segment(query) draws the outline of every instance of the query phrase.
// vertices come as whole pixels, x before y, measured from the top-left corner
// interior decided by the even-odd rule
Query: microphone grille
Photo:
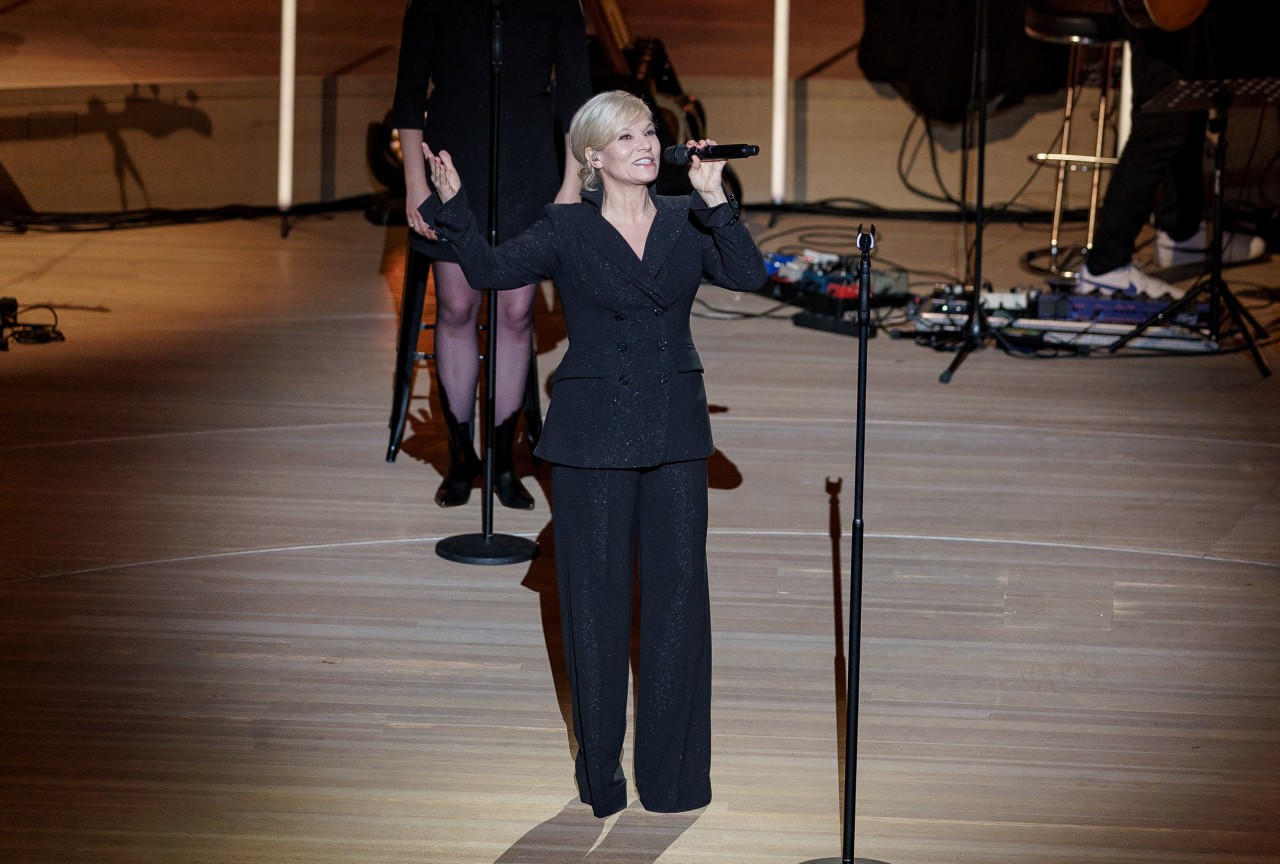
[[[671,165],[679,166],[688,164],[691,160],[688,148],[684,145],[675,144],[671,145],[664,149],[663,154],[663,161]]]

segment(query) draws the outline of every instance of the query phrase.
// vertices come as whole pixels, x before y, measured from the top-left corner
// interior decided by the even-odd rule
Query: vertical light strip
[[[1122,59],[1120,75],[1120,103],[1118,109],[1118,131],[1116,147],[1116,157],[1122,152],[1130,134],[1132,118],[1133,98],[1133,91],[1131,70],[1132,56],[1130,42],[1124,41],[1122,48]]]
[[[293,187],[293,162],[296,74],[296,34],[297,0],[282,0],[279,126],[278,159],[278,207],[283,214],[292,207]]]
[[[789,0],[775,0],[773,76],[771,152],[771,177],[770,184],[772,203],[781,204],[785,194],[787,154],[788,79],[789,19]]]

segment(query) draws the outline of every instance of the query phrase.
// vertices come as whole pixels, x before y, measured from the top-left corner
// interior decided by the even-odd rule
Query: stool
[[[1055,194],[1049,247],[1026,253],[1022,262],[1031,271],[1067,278],[1074,278],[1083,259],[1093,243],[1100,192],[1101,170],[1115,165],[1118,159],[1104,154],[1107,148],[1105,119],[1118,55],[1125,40],[1119,21],[1112,10],[1111,0],[1032,0],[1025,9],[1024,30],[1032,38],[1070,47],[1060,152],[1034,154],[1034,162],[1056,164]],[[1066,203],[1068,171],[1079,171],[1092,174],[1085,244],[1064,249],[1060,235]],[[1071,152],[1073,118],[1079,89],[1087,84],[1090,65],[1099,64],[1097,123],[1092,154],[1076,154]]]
[[[425,330],[434,329],[434,325],[422,322],[430,260],[416,253],[410,245],[406,250],[402,299],[393,382],[393,400],[389,425],[391,435],[385,461],[394,462],[399,451],[407,420],[408,407],[412,392],[415,372],[420,361],[434,359],[434,355],[418,351],[419,336]]]

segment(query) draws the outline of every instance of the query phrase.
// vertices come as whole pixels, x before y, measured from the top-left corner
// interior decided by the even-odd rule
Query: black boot
[[[435,502],[442,507],[456,507],[467,503],[475,480],[483,466],[475,450],[473,440],[473,426],[471,422],[461,423],[455,419],[450,409],[449,402],[444,389],[437,379],[438,394],[447,429],[447,442],[450,455],[450,461],[442,482],[435,495]]]
[[[500,502],[507,508],[529,510],[534,508],[535,501],[516,475],[513,462],[513,446],[519,411],[495,428],[493,445],[494,461],[494,490]]]

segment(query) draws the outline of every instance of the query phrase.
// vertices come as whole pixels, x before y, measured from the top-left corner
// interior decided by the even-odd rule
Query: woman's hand
[[[418,209],[421,205],[431,195],[424,174],[415,182],[406,182],[406,219],[409,226],[414,232],[432,241],[437,241],[438,237],[434,230],[426,223]]]
[[[725,165],[725,160],[712,160],[704,161],[694,154],[691,160],[688,175],[692,186],[709,206],[715,207],[728,201],[722,185],[722,175]],[[717,143],[712,139],[703,139],[697,141],[691,140],[685,145],[690,148],[701,148],[707,146],[713,146]]]
[[[426,160],[432,183],[442,203],[446,203],[454,197],[461,188],[461,180],[448,152],[443,150],[437,156],[424,141],[422,150]]]

